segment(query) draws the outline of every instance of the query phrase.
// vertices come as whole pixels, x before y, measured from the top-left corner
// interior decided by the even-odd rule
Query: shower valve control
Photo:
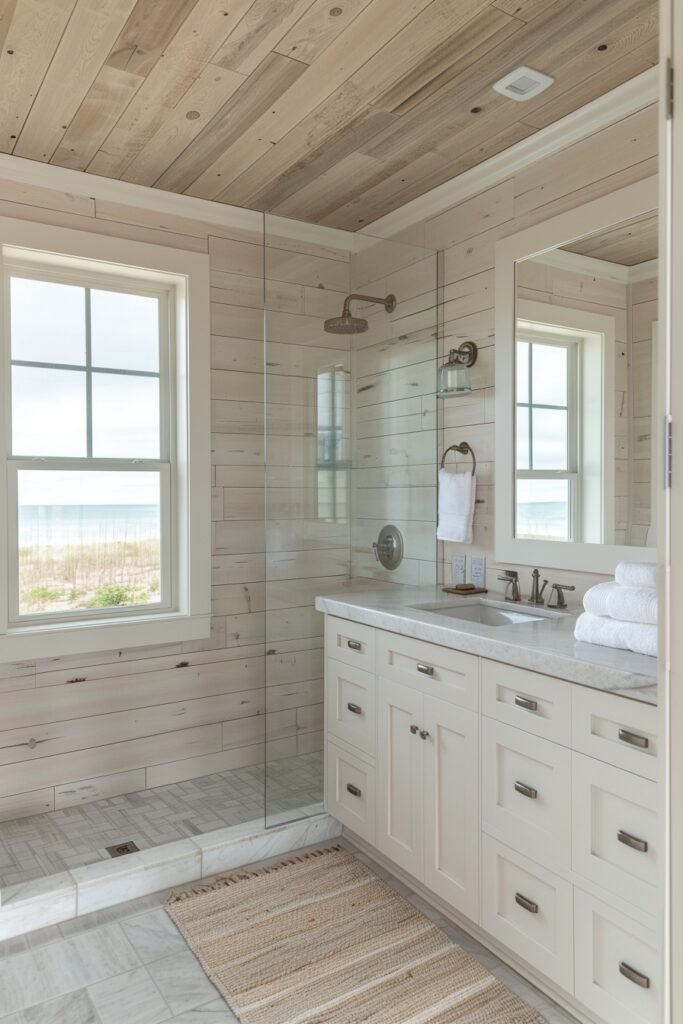
[[[391,570],[397,569],[403,559],[404,547],[402,535],[398,528],[392,525],[386,525],[382,529],[373,545],[375,559],[386,569]]]

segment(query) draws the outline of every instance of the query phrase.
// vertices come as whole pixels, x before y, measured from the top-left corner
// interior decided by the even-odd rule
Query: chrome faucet
[[[548,583],[547,579],[543,579],[543,585],[539,588],[540,573],[538,569],[534,569],[532,573],[532,586],[530,595],[527,603],[535,605],[543,605],[545,602],[543,596],[544,591]]]
[[[551,587],[551,595],[548,601],[548,608],[554,607],[554,608],[562,610],[567,609],[567,603],[564,596],[564,591],[573,591],[576,589],[574,585],[564,585],[557,583],[553,583]],[[554,605],[553,603],[553,594],[557,595]]]
[[[517,602],[521,602],[521,596],[519,584],[519,573],[515,570],[503,570],[503,575],[498,576],[498,580],[502,581],[506,583],[505,598],[506,601]]]

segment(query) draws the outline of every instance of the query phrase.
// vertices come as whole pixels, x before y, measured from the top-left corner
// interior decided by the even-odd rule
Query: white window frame
[[[31,459],[11,456],[9,402],[0,425],[0,625],[0,661],[78,654],[151,644],[197,640],[210,635],[210,426],[207,396],[210,390],[209,263],[207,255],[72,230],[0,218],[0,250],[5,281],[9,273],[157,295],[167,313],[168,346],[162,346],[160,373],[168,382],[160,408],[161,451],[159,460],[64,458]],[[10,580],[16,580],[17,549],[7,538],[16,536],[16,483],[18,470],[76,469],[89,471],[106,470],[108,463],[122,470],[159,472],[167,500],[162,502],[162,562],[167,568],[159,604],[85,610],[81,618],[70,612],[14,616],[19,595],[10,592]],[[0,353],[0,380],[8,397],[11,361],[6,295],[3,291],[5,331]]]

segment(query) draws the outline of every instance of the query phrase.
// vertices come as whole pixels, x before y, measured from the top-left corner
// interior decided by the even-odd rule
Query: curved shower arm
[[[351,301],[363,301],[383,305],[388,313],[394,312],[396,305],[396,297],[392,294],[387,295],[385,298],[381,298],[357,293],[354,293],[347,296],[344,301],[342,317],[350,317],[350,305]]]

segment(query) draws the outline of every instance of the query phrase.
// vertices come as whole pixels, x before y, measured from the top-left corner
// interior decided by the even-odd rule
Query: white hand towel
[[[616,588],[608,594],[608,613],[612,618],[628,622],[657,625],[658,605],[657,589],[653,588],[641,587],[629,587],[616,584]]]
[[[614,580],[610,580],[592,587],[584,594],[583,605],[585,611],[595,616],[605,616],[609,615],[608,606],[608,599],[614,588],[620,585]]]
[[[635,653],[657,657],[657,629],[656,625],[628,622],[594,615],[585,611],[577,620],[575,628],[575,639],[582,642],[631,651]]]
[[[616,581],[623,586],[657,588],[657,567],[655,563],[621,562],[616,566],[615,577]]]
[[[583,604],[585,611],[597,616],[606,616],[623,621],[657,625],[657,592],[655,588],[623,586],[614,580],[599,584],[589,589],[584,596]]]
[[[441,468],[439,472],[439,493],[437,539],[468,544],[473,543],[473,518],[475,506],[476,486],[476,477],[469,472],[454,472]]]

